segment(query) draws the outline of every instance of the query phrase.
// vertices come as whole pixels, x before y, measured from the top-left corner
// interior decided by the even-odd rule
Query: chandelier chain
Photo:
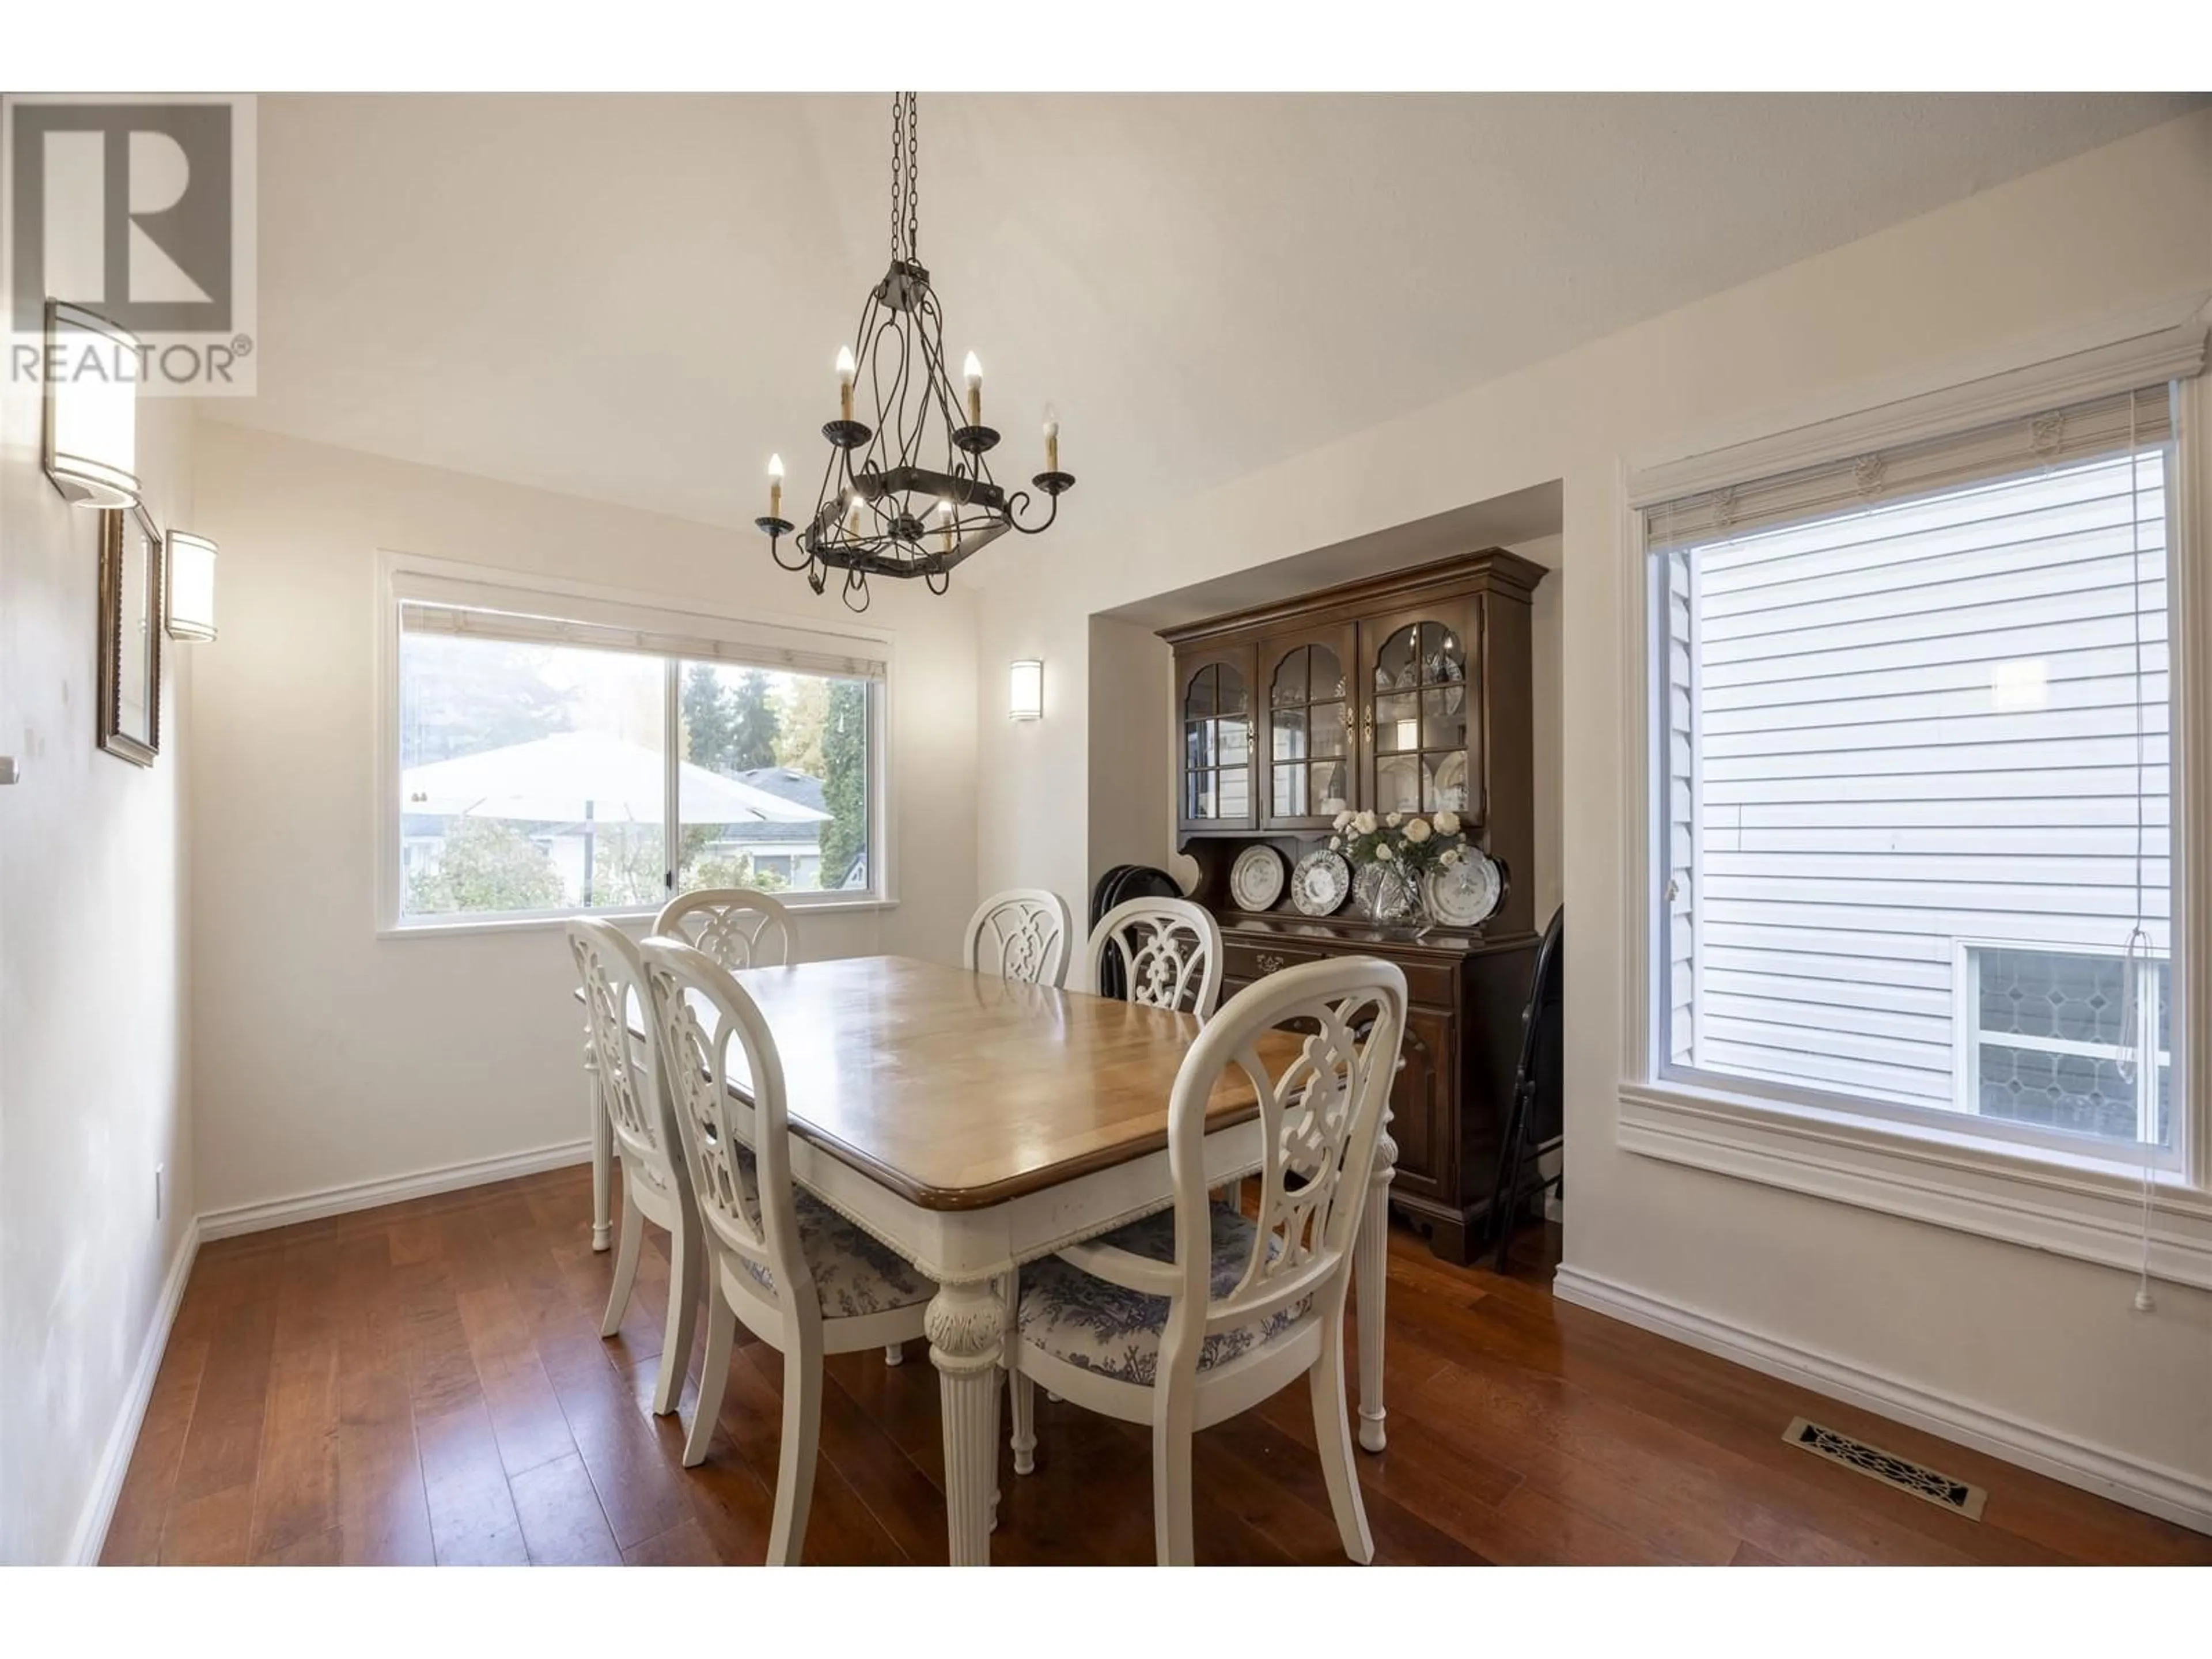
[[[895,258],[900,252],[905,174],[905,129],[902,94],[894,94],[893,137],[890,171],[890,217],[892,248]]]
[[[918,258],[918,178],[919,169],[918,93],[910,91],[906,94],[906,122],[908,136],[906,242],[908,259]]]
[[[847,396],[843,416],[822,428],[830,445],[812,515],[797,528],[775,511],[755,523],[769,535],[772,558],[782,568],[803,572],[816,594],[825,592],[831,570],[842,570],[842,597],[855,611],[867,608],[869,576],[920,577],[932,593],[946,592],[952,568],[1004,533],[1041,534],[1056,520],[1059,498],[1075,481],[1052,464],[1031,482],[1044,500],[1036,518],[1030,490],[1002,489],[986,459],[1000,435],[981,422],[977,369],[964,411],[944,358],[942,310],[919,258],[919,94],[907,91],[893,94],[890,269],[864,301],[853,350],[840,356]],[[857,418],[852,393],[866,390],[873,423]],[[791,535],[795,560],[785,558],[781,541]]]
[[[891,235],[893,258],[916,259],[918,246],[918,93],[894,94],[891,179]]]

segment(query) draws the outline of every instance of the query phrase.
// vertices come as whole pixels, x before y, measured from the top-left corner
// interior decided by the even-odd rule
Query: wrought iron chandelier
[[[981,368],[972,350],[963,362],[964,401],[956,397],[944,358],[940,303],[918,258],[918,95],[911,92],[893,95],[892,256],[887,275],[868,293],[854,346],[838,352],[841,415],[821,428],[830,447],[813,514],[801,528],[781,517],[782,462],[770,458],[769,514],[756,520],[781,568],[804,572],[816,593],[825,592],[830,569],[843,570],[842,598],[856,612],[868,606],[868,576],[920,577],[934,594],[945,592],[953,568],[1008,531],[1039,534],[1056,520],[1058,499],[1076,480],[1058,468],[1058,422],[1048,407],[1043,421],[1045,468],[1030,482],[1050,503],[1039,522],[1020,521],[1033,501],[1029,490],[1006,491],[994,479],[987,458],[1001,434],[982,422]],[[864,374],[872,401],[873,425],[854,419],[854,383]],[[796,560],[781,550],[786,536],[791,537]]]

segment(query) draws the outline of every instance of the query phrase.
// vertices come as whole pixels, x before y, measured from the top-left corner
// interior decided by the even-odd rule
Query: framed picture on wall
[[[161,683],[162,538],[143,507],[101,512],[99,584],[99,744],[104,750],[141,766],[152,766],[158,750]]]

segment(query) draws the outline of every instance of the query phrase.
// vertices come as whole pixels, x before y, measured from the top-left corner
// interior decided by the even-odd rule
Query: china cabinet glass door
[[[1474,825],[1484,817],[1481,689],[1477,600],[1442,602],[1425,613],[1403,613],[1360,623],[1361,659],[1367,706],[1361,730],[1367,806],[1379,814],[1453,811]]]
[[[1249,653],[1236,653],[1205,659],[1188,669],[1182,687],[1181,710],[1183,743],[1182,820],[1190,829],[1250,827],[1255,819],[1252,771],[1253,705]]]
[[[1266,760],[1261,819],[1268,829],[1326,828],[1337,812],[1353,805],[1353,688],[1349,672],[1352,659],[1352,629],[1333,628],[1263,645],[1259,659],[1264,690]]]

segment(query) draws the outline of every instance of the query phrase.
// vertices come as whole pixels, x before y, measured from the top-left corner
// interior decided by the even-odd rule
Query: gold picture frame
[[[163,537],[143,507],[101,511],[99,574],[98,739],[100,749],[138,766],[152,767],[159,749],[162,624]]]

